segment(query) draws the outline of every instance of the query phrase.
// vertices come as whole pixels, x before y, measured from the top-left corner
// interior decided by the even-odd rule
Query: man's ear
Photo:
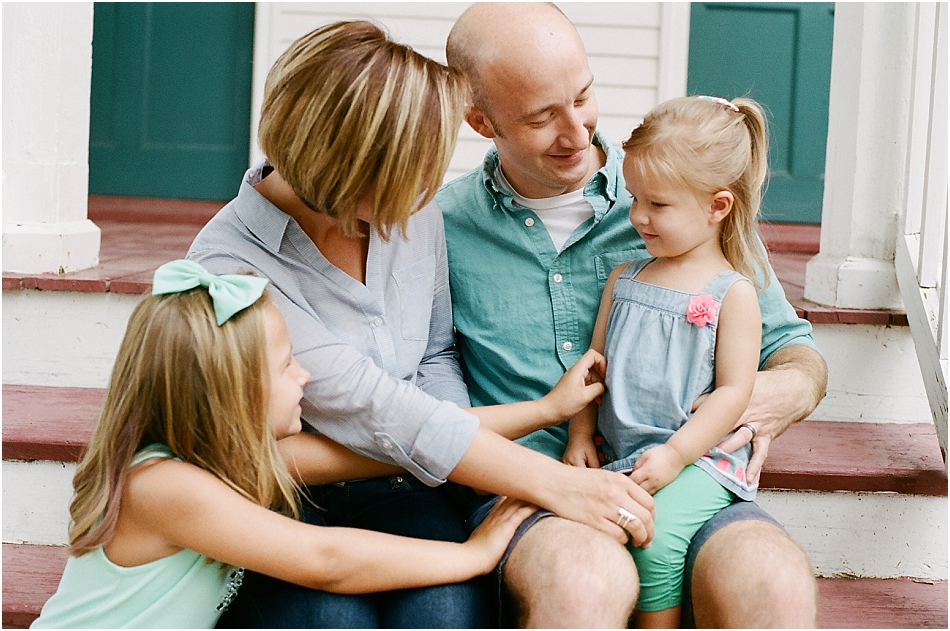
[[[473,105],[469,105],[466,109],[464,116],[465,120],[473,130],[482,136],[488,139],[494,139],[497,135],[489,119],[480,109]]]
[[[721,223],[731,211],[734,204],[734,197],[731,192],[723,190],[714,194],[710,206],[710,220],[714,223]]]

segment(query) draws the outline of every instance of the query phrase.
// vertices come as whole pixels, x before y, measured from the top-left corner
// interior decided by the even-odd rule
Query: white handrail
[[[912,99],[905,180],[907,184],[907,206],[904,210],[903,229],[898,236],[895,253],[895,264],[898,280],[945,463],[947,463],[948,375],[947,303],[948,209],[948,154],[947,3],[919,3],[917,9]]]

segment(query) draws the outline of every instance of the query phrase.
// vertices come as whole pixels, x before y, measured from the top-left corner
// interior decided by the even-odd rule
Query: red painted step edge
[[[793,425],[770,446],[768,458],[760,480],[760,487],[797,490],[890,492],[935,496],[948,496],[948,480],[934,426],[930,423],[911,424],[816,421],[803,421]]]
[[[4,628],[28,628],[38,614],[48,598],[55,592],[67,560],[67,553],[65,547],[22,545],[3,543],[2,548],[3,574],[2,599],[2,623]]]
[[[102,409],[105,397],[105,389],[28,386],[3,384],[2,389],[2,411],[3,419],[2,436],[3,458],[7,460],[45,460],[75,462],[80,459],[88,444]]]
[[[818,578],[818,628],[925,628],[948,629],[948,581],[923,582],[910,578],[882,579]]]
[[[765,489],[836,491],[879,491],[935,496],[947,496],[948,481],[933,424],[856,423],[823,421],[803,421],[790,427],[783,436],[772,444],[760,484]],[[70,461],[79,461],[97,422],[106,391],[100,389],[3,385],[3,459]]]
[[[948,585],[946,581],[927,583],[907,578],[885,579],[818,578],[818,628],[948,628]],[[56,590],[67,558],[65,548],[60,547],[6,544],[1,547],[4,573],[2,622],[4,628],[27,628],[38,615],[44,603]]]

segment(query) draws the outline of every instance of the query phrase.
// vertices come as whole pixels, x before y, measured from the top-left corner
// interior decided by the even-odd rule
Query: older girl
[[[133,312],[114,367],[101,419],[74,480],[76,495],[71,505],[70,556],[58,589],[44,607],[33,627],[212,627],[238,591],[245,567],[319,590],[356,593],[460,581],[491,570],[528,507],[511,502],[494,515],[492,523],[463,544],[417,540],[360,530],[309,526],[286,516],[298,514],[297,489],[277,448],[277,441],[300,432],[300,398],[310,375],[294,360],[284,319],[263,292],[266,280],[248,276],[213,276],[191,261],[178,261],[161,266],[155,274],[153,295],[143,300]],[[331,478],[351,466],[345,454],[324,460],[321,473]]]

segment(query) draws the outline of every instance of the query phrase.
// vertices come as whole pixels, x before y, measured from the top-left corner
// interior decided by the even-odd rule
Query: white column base
[[[2,243],[2,264],[4,272],[25,273],[66,273],[97,266],[99,261],[100,229],[91,220],[83,220],[53,223],[31,222],[8,223],[3,226]]]
[[[824,305],[842,308],[869,309],[904,309],[893,263],[880,260],[854,257],[841,257],[818,254],[807,263],[804,296],[808,300]]]

